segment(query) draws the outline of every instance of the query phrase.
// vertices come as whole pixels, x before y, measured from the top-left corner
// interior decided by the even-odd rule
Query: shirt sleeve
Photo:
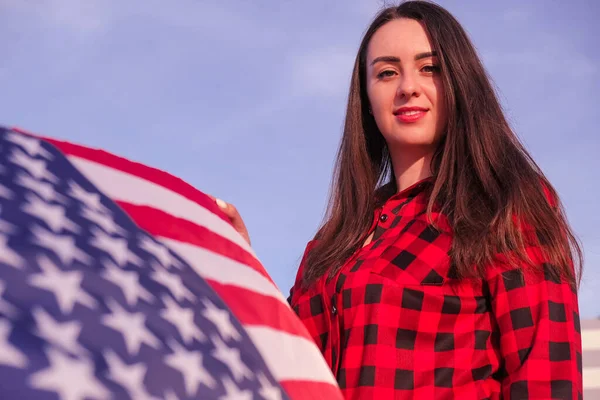
[[[490,269],[486,278],[490,292],[491,306],[499,331],[500,352],[504,362],[504,375],[501,379],[503,397],[507,399],[582,399],[582,346],[577,293],[569,283],[553,278],[547,265],[540,263],[540,268],[534,271],[531,267],[518,268],[507,263]]]
[[[296,289],[300,286],[303,275],[303,271],[307,256],[310,250],[315,246],[316,242],[317,241],[313,240],[309,241],[305,248],[296,276],[295,281],[293,285],[290,289],[287,299],[288,304],[292,305],[292,300]]]

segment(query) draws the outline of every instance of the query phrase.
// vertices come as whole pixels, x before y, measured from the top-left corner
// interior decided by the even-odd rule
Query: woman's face
[[[367,49],[366,66],[366,75],[367,91],[373,116],[391,151],[398,148],[404,152],[412,150],[421,154],[424,150],[433,152],[441,139],[446,123],[446,115],[443,86],[437,57],[433,53],[432,47],[424,28],[418,21],[403,18],[391,21],[382,26],[372,37]]]

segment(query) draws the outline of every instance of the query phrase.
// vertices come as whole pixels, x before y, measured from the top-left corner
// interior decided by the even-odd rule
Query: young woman
[[[581,353],[577,292],[582,254],[564,215],[555,191],[510,129],[484,69],[468,36],[453,16],[439,6],[424,1],[408,1],[381,11],[368,29],[358,51],[351,82],[344,133],[338,156],[334,188],[327,217],[314,239],[308,245],[288,300],[322,351],[347,399],[576,399],[582,396]],[[224,208],[246,238],[248,234],[233,206]]]

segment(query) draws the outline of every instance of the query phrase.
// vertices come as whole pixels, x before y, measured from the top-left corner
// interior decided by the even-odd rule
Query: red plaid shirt
[[[289,302],[310,332],[336,377],[346,399],[579,399],[582,393],[581,344],[577,296],[568,284],[553,280],[547,272],[523,272],[519,267],[500,261],[489,270],[485,279],[453,280],[448,253],[453,239],[446,229],[439,233],[428,223],[425,211],[430,180],[426,180],[391,197],[376,213],[371,230],[374,234],[372,241],[347,260],[337,275],[328,282],[324,277],[306,291],[299,286],[303,263],[299,268],[297,281],[290,293]],[[529,255],[543,266],[541,255],[535,248],[529,248]],[[433,214],[441,224],[448,224],[443,216]],[[312,246],[309,242],[304,257]]]

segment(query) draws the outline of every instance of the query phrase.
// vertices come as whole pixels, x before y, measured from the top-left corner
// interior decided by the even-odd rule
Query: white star
[[[112,261],[106,261],[104,264],[106,268],[102,273],[102,276],[107,280],[111,282],[120,288],[128,304],[132,307],[136,305],[139,299],[143,299],[151,304],[154,298],[139,282],[139,275],[134,271],[126,271],[117,267]]]
[[[185,299],[192,301],[196,300],[195,299],[194,295],[185,287],[180,276],[170,273],[159,267],[153,271],[151,275],[152,279],[168,288],[172,294],[178,301],[182,301]]]
[[[13,225],[2,220],[0,220],[0,232],[7,233],[14,233],[16,227]]]
[[[35,138],[19,133],[13,131],[6,135],[6,139],[20,146],[24,149],[32,156],[40,155],[45,158],[49,159],[53,159],[52,154],[45,149],[41,144],[41,141]]]
[[[225,395],[218,398],[224,400],[252,400],[252,392],[247,389],[240,391],[236,384],[228,377],[224,377],[223,380],[223,384],[226,391]]]
[[[175,326],[186,344],[190,344],[195,337],[199,341],[204,341],[206,337],[194,322],[194,311],[190,308],[182,308],[173,300],[168,296],[163,296],[163,301],[166,305],[166,309],[161,310],[161,316]]]
[[[73,181],[69,182],[69,194],[84,204],[84,206],[101,213],[106,213],[110,211],[101,203],[101,196],[97,193],[91,193],[81,187],[80,185]]]
[[[239,340],[241,339],[241,335],[236,328],[231,322],[230,315],[227,311],[219,309],[211,302],[205,299],[201,300],[206,308],[200,312],[216,326],[219,331],[220,335],[226,340],[230,339]]]
[[[91,257],[76,246],[74,236],[56,234],[46,229],[39,226],[35,226],[30,230],[35,234],[34,242],[54,252],[59,257],[63,264],[67,265],[71,264],[73,260],[77,260],[87,265],[91,261]]]
[[[282,395],[281,391],[278,387],[271,384],[261,372],[258,376],[258,380],[260,384],[261,388],[260,387],[259,393],[263,398],[265,400],[282,400]]]
[[[142,342],[156,349],[160,348],[160,341],[149,331],[145,325],[145,317],[143,313],[129,313],[118,305],[113,299],[106,303],[112,313],[102,317],[102,321],[104,325],[108,326],[122,334],[128,351],[132,356],[139,352]]]
[[[235,380],[239,381],[245,377],[250,378],[252,377],[252,373],[241,359],[241,355],[239,350],[228,346],[217,336],[210,336],[215,346],[215,348],[212,353],[215,357],[222,362],[231,370]]]
[[[116,222],[112,216],[110,210],[107,209],[108,213],[101,213],[95,210],[87,208],[83,208],[81,215],[88,220],[100,226],[103,230],[109,234],[124,234],[125,232],[121,227],[116,224]]]
[[[123,238],[117,238],[109,235],[100,229],[93,227],[90,230],[93,235],[90,240],[90,244],[97,248],[102,250],[110,255],[112,258],[119,266],[124,267],[128,261],[139,266],[141,262],[140,258],[129,250],[127,240]]]
[[[111,350],[106,350],[104,354],[108,367],[109,372],[108,377],[113,381],[117,383],[126,389],[132,399],[138,400],[146,400],[154,398],[147,391],[143,383],[147,369],[147,365],[143,363],[138,363],[130,365],[127,364],[119,358],[117,354]]]
[[[19,150],[15,150],[11,155],[10,159],[14,164],[19,166],[26,170],[31,175],[40,181],[43,177],[44,178],[52,182],[58,182],[58,178],[47,170],[45,161],[32,158],[25,153]]]
[[[54,186],[50,183],[42,182],[35,179],[30,176],[23,173],[18,173],[16,180],[17,184],[32,191],[42,199],[48,202],[53,201],[64,203],[66,202],[67,198],[59,194],[55,191]]]
[[[142,236],[140,239],[139,244],[142,249],[151,254],[159,261],[162,266],[169,269],[173,261],[170,253],[168,248],[161,243],[154,240],[146,236]]]
[[[106,399],[110,398],[110,393],[106,388],[94,375],[94,364],[88,359],[76,359],[68,356],[53,348],[49,348],[46,353],[48,357],[50,365],[48,368],[34,374],[30,378],[30,383],[32,387],[43,390],[56,392],[61,400],[82,400],[90,398],[97,399]]]
[[[89,355],[88,351],[78,343],[78,338],[82,328],[82,324],[77,321],[58,322],[50,315],[41,308],[37,308],[31,311],[37,326],[36,335],[44,339],[55,346],[74,355]]]
[[[0,280],[0,312],[7,316],[12,316],[16,314],[17,310],[14,306],[7,302],[3,299],[3,295],[6,288],[6,286],[4,282]]]
[[[203,383],[210,388],[215,388],[216,382],[209,372],[203,367],[203,357],[200,351],[191,352],[185,349],[172,339],[169,344],[174,353],[165,357],[165,363],[182,374],[188,396],[194,396],[198,389],[199,384]]]
[[[171,390],[170,388],[166,390],[163,397],[164,400],[179,400],[179,398],[172,389]]]
[[[0,232],[7,233],[14,233],[15,231],[16,226],[2,220],[0,220]]]
[[[8,237],[0,232],[0,262],[3,262],[11,266],[18,269],[22,269],[24,261],[23,258],[14,251],[8,246]]]
[[[23,211],[44,221],[53,231],[58,233],[63,229],[67,230],[68,229],[75,233],[79,232],[81,228],[66,216],[65,209],[62,205],[52,205],[32,195],[27,194],[28,203],[25,203],[22,207]]]
[[[75,303],[79,303],[95,310],[97,304],[96,300],[84,291],[81,287],[81,283],[83,279],[83,273],[80,271],[63,271],[50,260],[46,255],[38,257],[38,264],[43,273],[34,274],[28,278],[31,285],[43,288],[53,293],[62,312],[66,315],[72,312]]]
[[[0,318],[0,365],[5,365],[16,368],[26,368],[28,364],[28,360],[25,354],[24,354],[17,348],[12,345],[8,340],[11,329],[11,322]]]
[[[7,233],[14,233],[15,231],[16,226],[7,222],[3,220],[1,216],[0,217],[0,232]],[[4,213],[3,212],[3,209],[0,205],[0,214]]]
[[[7,199],[12,199],[13,195],[13,194],[12,190],[8,189],[7,187],[2,184],[0,184],[0,197]]]

